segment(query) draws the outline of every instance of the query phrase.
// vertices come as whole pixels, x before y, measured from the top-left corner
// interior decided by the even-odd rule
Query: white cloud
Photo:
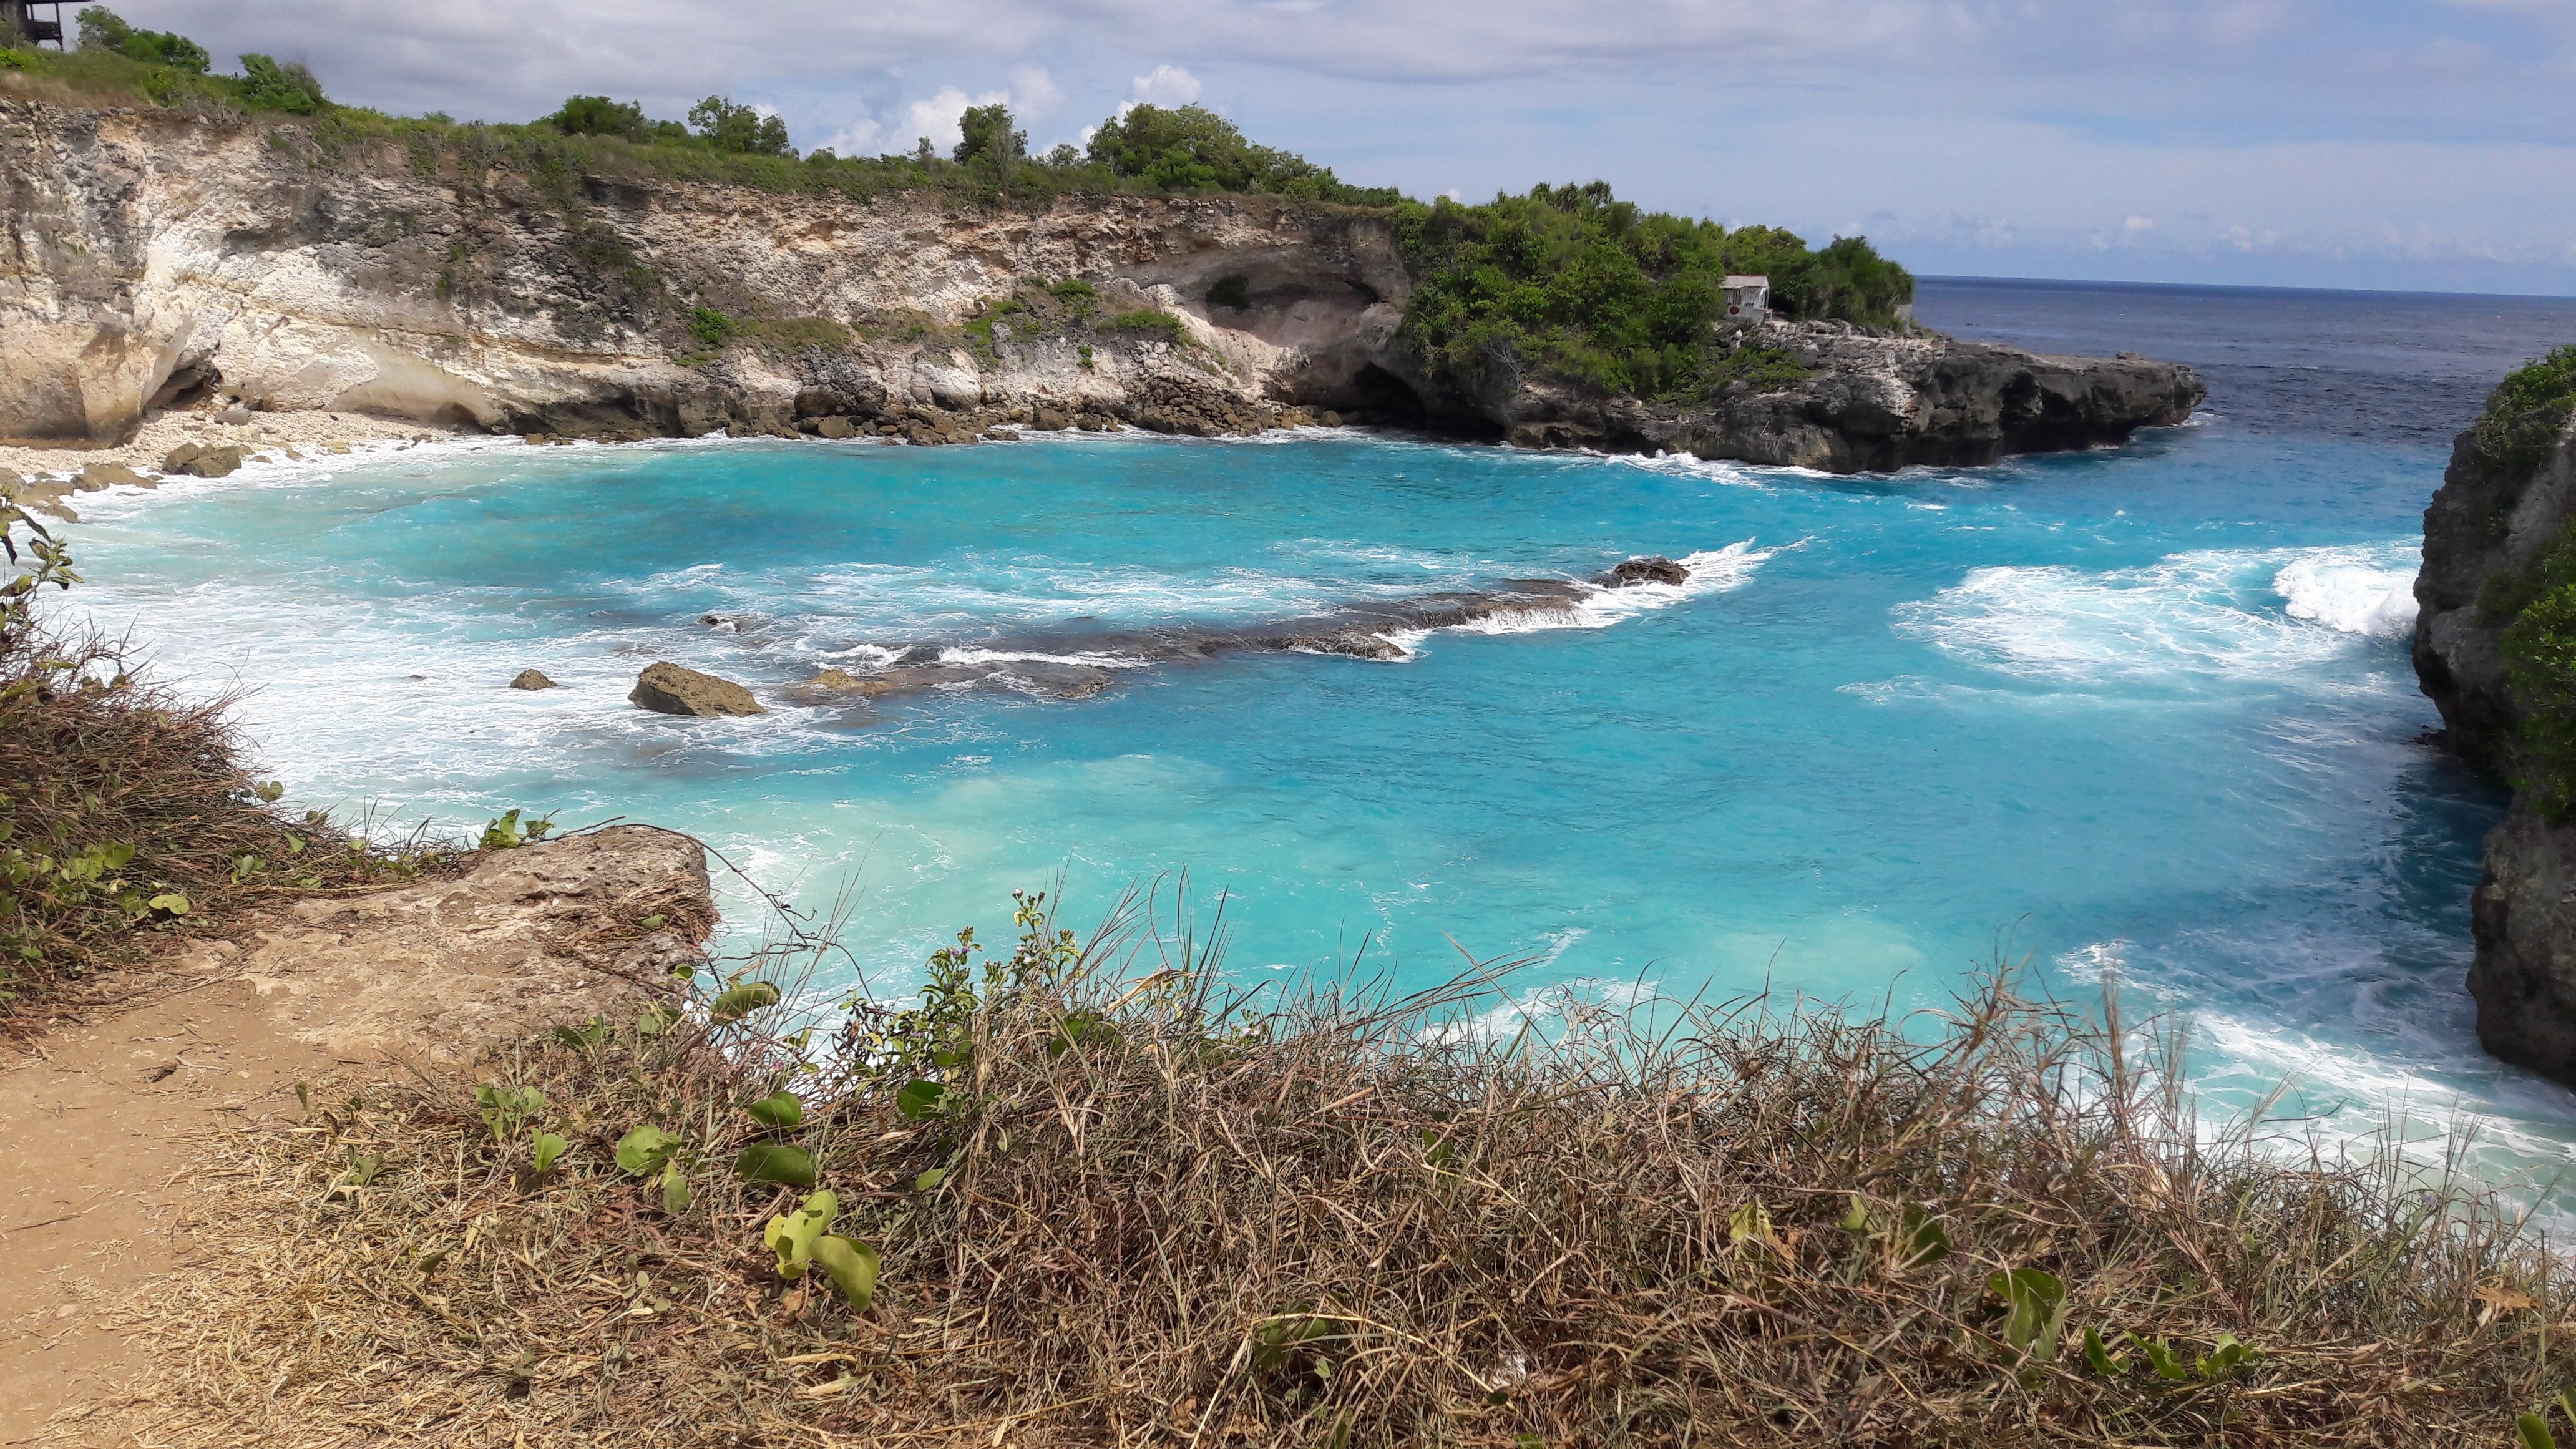
[[[1146,75],[1135,77],[1132,83],[1131,97],[1133,101],[1161,106],[1181,106],[1197,102],[1203,93],[1202,82],[1187,69],[1163,63]]]
[[[2123,223],[2124,233],[2132,239],[2155,227],[2155,221],[2153,217],[2133,214],[2126,217]]]

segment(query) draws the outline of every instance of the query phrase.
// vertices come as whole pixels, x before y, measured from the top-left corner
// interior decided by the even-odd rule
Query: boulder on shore
[[[180,474],[208,478],[220,478],[238,470],[247,459],[251,450],[239,445],[210,446],[188,442],[175,448],[162,460],[161,471],[167,474]]]
[[[747,690],[738,684],[665,661],[652,664],[641,672],[629,700],[644,709],[667,714],[700,717],[748,716],[767,712]]]
[[[100,491],[114,486],[129,485],[150,487],[157,485],[128,467],[114,462],[89,463],[73,479],[74,490],[80,492]]]
[[[558,683],[552,680],[540,670],[531,668],[522,671],[511,681],[509,687],[517,690],[534,691],[561,687]]]

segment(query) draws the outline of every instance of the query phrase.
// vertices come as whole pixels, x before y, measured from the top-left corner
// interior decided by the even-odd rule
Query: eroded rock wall
[[[630,427],[655,434],[788,423],[802,412],[1052,406],[1121,417],[1181,398],[1181,421],[1335,397],[1399,321],[1407,284],[1382,216],[1253,199],[1067,198],[1042,213],[967,213],[904,196],[877,201],[587,177],[551,195],[542,180],[447,153],[419,158],[390,141],[343,142],[328,152],[302,127],[195,122],[162,111],[75,111],[31,101],[0,101],[0,173],[6,173],[7,260],[0,279],[0,437],[111,440],[131,431],[158,395],[208,377],[254,408],[351,410],[524,432]],[[1104,338],[1085,357],[1069,339],[1012,341],[1005,325],[986,358],[958,346],[954,329],[1020,282],[1074,277],[1107,284],[1111,300],[1181,314],[1190,339]],[[783,342],[709,350],[686,326],[700,304],[746,319],[784,321]],[[1251,304],[1211,324],[1204,294],[1217,278],[1243,276]],[[820,322],[855,331],[814,345],[792,324]]]
[[[333,409],[505,431],[619,435],[781,430],[852,417],[916,439],[956,439],[990,423],[1087,416],[1200,434],[1276,424],[1304,408],[1468,430],[1529,445],[1654,450],[1850,472],[2121,441],[2139,426],[2182,421],[2203,393],[2189,369],[2142,359],[2061,359],[1932,336],[1878,337],[1835,323],[1773,324],[1761,340],[1796,355],[1811,375],[1793,387],[1662,404],[1587,392],[1504,361],[1473,385],[1431,376],[1399,331],[1412,287],[1386,214],[1256,197],[1063,197],[1039,211],[971,209],[912,194],[873,199],[505,166],[463,141],[428,149],[304,123],[202,121],[151,108],[95,111],[0,99],[6,250],[0,257],[0,440],[115,441],[153,408],[213,388],[258,409]],[[998,311],[996,301],[1066,278],[1091,282],[1103,307],[1078,328]],[[744,338],[712,340],[689,325],[702,307],[757,326]],[[1098,325],[1145,307],[1171,313],[1180,333]]]
[[[2503,599],[2576,516],[2576,424],[2570,424],[2550,456],[2531,468],[2501,468],[2481,458],[2468,432],[2458,437],[2444,481],[2425,512],[2424,555],[2414,591],[2420,607],[2411,650],[2420,685],[2442,714],[2450,744],[2468,764],[2489,777],[2510,784],[2521,715],[2508,682],[2501,640],[2512,613]],[[2482,1045],[2496,1056],[2576,1085],[2576,826],[2550,821],[2519,793],[2485,843],[2485,870],[2471,902],[2475,956],[2468,975]]]

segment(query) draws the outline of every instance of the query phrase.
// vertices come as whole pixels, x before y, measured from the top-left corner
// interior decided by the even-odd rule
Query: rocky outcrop
[[[530,668],[522,671],[510,681],[509,688],[524,691],[538,691],[562,687],[540,670]]]
[[[654,663],[643,670],[630,694],[630,702],[648,710],[667,714],[698,717],[723,717],[757,715],[767,712],[740,684],[664,661]]]
[[[0,439],[120,441],[153,409],[194,401],[234,414],[327,408],[563,439],[711,433],[952,443],[1004,436],[1005,425],[1113,427],[1216,436],[1326,416],[1451,427],[1530,444],[1664,450],[1843,471],[1921,463],[1983,463],[2008,452],[2088,446],[2183,417],[2202,394],[2188,369],[2137,359],[2060,359],[1927,336],[1883,337],[1832,324],[1776,325],[1762,336],[1810,369],[1796,386],[1659,406],[1505,373],[1471,388],[1431,379],[1399,331],[1412,286],[1386,213],[1262,197],[1062,197],[1037,211],[973,210],[926,196],[775,192],[633,174],[525,175],[491,147],[192,117],[151,108],[92,110],[0,99],[0,211],[14,260],[0,268]],[[220,458],[164,468],[216,475]],[[1060,307],[1068,280],[1092,289]]]
[[[2576,425],[2536,468],[2498,467],[2481,457],[2468,432],[2459,437],[2443,483],[2425,512],[2423,563],[2414,587],[2419,609],[2411,650],[2420,685],[2442,714],[2447,741],[2473,768],[2500,781],[2510,780],[2521,717],[2507,679],[2501,638],[2518,605],[2516,585],[2576,516]],[[2497,1056],[2576,1086],[2576,849],[2576,826],[2552,822],[2519,793],[2485,843],[2485,871],[2471,901],[2475,956],[2468,975],[2482,1046]]]
[[[1588,446],[1617,451],[1657,450],[1842,473],[1924,465],[1975,467],[2011,454],[2070,450],[2125,441],[2140,427],[2180,424],[2207,393],[2191,368],[2126,354],[2110,359],[2040,355],[1998,344],[1963,342],[1928,333],[1884,335],[1837,322],[1773,322],[1745,330],[1743,342],[1794,360],[1807,377],[1766,391],[1738,383],[1703,401],[1668,405],[1582,392],[1543,378],[1517,382],[1505,396],[1457,404],[1503,420],[1510,440],[1526,446]]]

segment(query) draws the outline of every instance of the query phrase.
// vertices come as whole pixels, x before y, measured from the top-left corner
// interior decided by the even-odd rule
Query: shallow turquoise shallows
[[[1363,961],[1427,985],[1473,958],[1532,956],[1516,994],[1789,990],[1827,999],[1932,1005],[1976,966],[2029,956],[2060,991],[2089,993],[2104,972],[2195,1019],[2203,1083],[2223,1105],[2291,1076],[2338,1130],[2369,1130],[2397,1102],[2437,1122],[2461,1106],[2493,1115],[2497,1160],[2576,1156],[2568,1094],[2481,1058],[2460,984],[2477,838],[2501,802],[2421,738],[2438,723],[2406,665],[2418,514],[2442,463],[2434,444],[2246,424],[2219,397],[2195,425],[2144,434],[2129,448],[1871,479],[1318,433],[1240,442],[1058,436],[962,449],[758,442],[538,449],[497,441],[272,468],[83,504],[87,605],[194,689],[247,688],[240,716],[292,801],[473,829],[505,807],[648,820],[700,832],[759,880],[818,910],[855,885],[846,943],[879,986],[899,986],[961,924],[1004,935],[1011,888],[1062,889],[1079,924],[1127,886],[1187,869],[1202,923],[1222,892],[1237,976]],[[1250,621],[1527,576],[1577,577],[1652,552],[1691,562],[1690,584],[1627,591],[1516,632],[1432,632],[1398,662],[1273,653],[1127,668],[1117,631]],[[1034,633],[1061,654],[1097,633],[1117,686],[1083,701],[982,690],[711,722],[657,717],[625,701],[638,668],[664,657],[772,692],[823,667],[863,668],[897,647],[1023,651]],[[531,666],[567,687],[527,694],[503,686]],[[730,889],[739,934],[761,930],[746,893]]]

